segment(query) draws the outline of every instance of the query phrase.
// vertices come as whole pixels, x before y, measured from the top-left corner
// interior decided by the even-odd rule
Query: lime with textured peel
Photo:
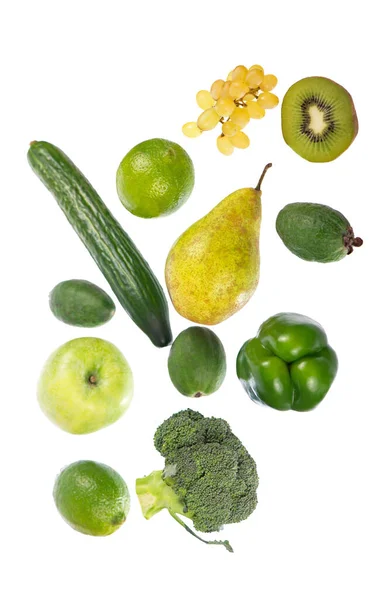
[[[53,493],[55,504],[63,519],[74,529],[84,534],[95,536],[107,536],[116,531],[126,520],[130,506],[130,497],[126,483],[118,473],[110,467],[105,464],[84,460],[73,463],[62,470],[56,480]]]
[[[137,145],[128,152],[121,162],[117,171],[116,182],[118,195],[125,208],[135,215],[144,218],[152,218],[173,213],[187,201],[194,187],[194,167],[191,159],[185,150],[178,144],[161,138],[155,138],[143,142]]]

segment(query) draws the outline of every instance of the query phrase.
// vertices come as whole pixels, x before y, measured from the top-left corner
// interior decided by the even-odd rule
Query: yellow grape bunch
[[[277,79],[275,75],[264,73],[264,69],[259,65],[254,65],[247,69],[244,65],[239,65],[230,72],[226,80],[219,79],[214,82],[209,90],[200,90],[196,96],[197,105],[203,110],[196,122],[188,122],[182,128],[183,133],[190,138],[198,137],[204,131],[213,130],[219,123],[221,127],[221,133],[217,139],[217,146],[220,152],[225,155],[231,155],[235,148],[246,149],[250,143],[249,137],[242,131],[251,119],[260,119],[264,117],[266,110],[276,107],[279,102],[278,97],[271,92],[277,84]]]

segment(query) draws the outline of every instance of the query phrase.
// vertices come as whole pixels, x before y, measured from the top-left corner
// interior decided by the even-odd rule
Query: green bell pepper
[[[262,324],[256,337],[247,341],[241,348],[237,358],[237,375],[250,398],[255,402],[265,404],[278,410],[286,410],[307,411],[313,409],[326,395],[337,373],[338,363],[336,353],[328,344],[325,332],[317,322],[305,316],[294,313],[279,313]]]

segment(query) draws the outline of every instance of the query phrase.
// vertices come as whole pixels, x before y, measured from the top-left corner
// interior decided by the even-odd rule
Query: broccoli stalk
[[[149,519],[162,510],[167,509],[170,515],[189,533],[201,541],[206,544],[222,545],[230,552],[234,552],[228,540],[220,541],[208,541],[198,536],[178,515],[180,514],[188,518],[193,518],[186,511],[185,507],[170,485],[165,482],[163,478],[163,471],[153,471],[150,475],[136,480],[136,491],[141,507],[143,515],[146,519]]]

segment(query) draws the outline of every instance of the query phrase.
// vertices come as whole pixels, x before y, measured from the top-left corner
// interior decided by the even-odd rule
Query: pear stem
[[[272,167],[272,163],[268,163],[265,167],[261,175],[257,185],[255,189],[257,191],[261,191],[261,185],[265,176],[266,173],[269,168]]]

